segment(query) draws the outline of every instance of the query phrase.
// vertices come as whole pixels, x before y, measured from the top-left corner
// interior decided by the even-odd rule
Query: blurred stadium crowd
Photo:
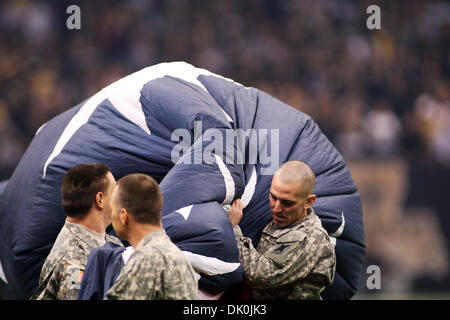
[[[77,104],[113,81],[146,66],[164,61],[183,60],[231,78],[245,85],[260,88],[311,115],[345,157],[383,156],[420,154],[444,163],[450,164],[450,109],[449,58],[450,4],[444,1],[381,1],[381,30],[372,31],[366,28],[368,1],[190,1],[184,0],[162,1],[18,1],[2,1],[0,5],[0,142],[2,149],[0,156],[0,178],[8,178],[36,130],[53,116]],[[67,6],[77,3],[81,9],[81,30],[70,31],[66,28]]]
[[[79,103],[117,79],[147,66],[164,61],[183,60],[235,80],[240,83],[267,91],[281,100],[311,115],[346,159],[401,157],[407,160],[419,157],[450,168],[450,51],[450,4],[446,1],[332,1],[318,0],[296,1],[199,1],[178,0],[126,1],[62,1],[17,0],[0,2],[0,180],[9,178],[37,129],[50,118]],[[66,7],[76,3],[81,9],[81,30],[67,30],[66,25]],[[366,9],[372,3],[381,7],[381,30],[368,30],[366,26]]]

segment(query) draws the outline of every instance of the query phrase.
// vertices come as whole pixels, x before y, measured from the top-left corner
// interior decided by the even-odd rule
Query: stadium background
[[[21,0],[0,2],[0,180],[9,178],[37,129],[50,118],[77,104],[119,78],[150,65],[165,61],[183,60],[230,78],[247,86],[257,87],[312,116],[347,161],[363,199],[367,254],[356,299],[389,298],[450,298],[450,207],[448,200],[450,185],[450,50],[450,4],[445,1],[238,1],[137,0],[125,1],[58,1]],[[375,3],[381,8],[381,30],[368,30],[366,7]],[[77,4],[81,10],[81,30],[67,30],[67,6]],[[381,289],[368,290],[366,283],[368,277],[367,266],[376,264],[381,269]]]

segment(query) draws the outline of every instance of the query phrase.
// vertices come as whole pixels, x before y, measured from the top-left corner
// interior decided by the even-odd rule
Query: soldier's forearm
[[[276,266],[274,262],[258,252],[253,246],[251,239],[243,236],[242,232],[238,226],[234,226],[234,230],[239,251],[239,259],[244,269],[245,276],[250,283],[255,288],[264,288],[282,285],[285,284],[286,275],[284,271]]]

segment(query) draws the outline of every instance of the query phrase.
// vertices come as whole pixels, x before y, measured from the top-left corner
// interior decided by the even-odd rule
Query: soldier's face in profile
[[[123,226],[120,220],[120,211],[121,209],[116,200],[117,198],[118,187],[116,185],[113,190],[110,201],[111,213],[111,220],[113,228],[118,237],[124,240],[126,239]]]
[[[301,199],[298,195],[298,184],[285,184],[279,180],[276,176],[273,177],[269,197],[270,205],[274,224],[279,227],[282,228],[286,227],[298,221],[303,217],[305,209],[304,205],[305,203],[305,199]]]
[[[112,193],[113,193],[116,182],[114,177],[111,172],[108,172],[107,176],[108,184],[107,190],[103,193],[105,204],[104,210],[105,210],[104,214],[105,224],[107,225],[112,222],[111,221],[112,210],[111,203]]]

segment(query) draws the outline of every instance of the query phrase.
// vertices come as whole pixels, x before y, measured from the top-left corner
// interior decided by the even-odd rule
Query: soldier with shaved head
[[[312,206],[317,197],[313,193],[315,185],[315,176],[311,168],[301,161],[290,161],[283,164],[274,174],[269,194],[272,221],[263,229],[261,238],[256,248],[253,245],[251,239],[243,236],[239,224],[243,216],[243,207],[239,198],[234,201],[228,213],[233,226],[240,253],[240,261],[244,267],[245,281],[252,289],[252,296],[256,299],[321,299],[320,294],[327,285],[331,284],[334,278],[336,262],[334,248],[326,231],[322,226],[320,219],[314,212]]]

